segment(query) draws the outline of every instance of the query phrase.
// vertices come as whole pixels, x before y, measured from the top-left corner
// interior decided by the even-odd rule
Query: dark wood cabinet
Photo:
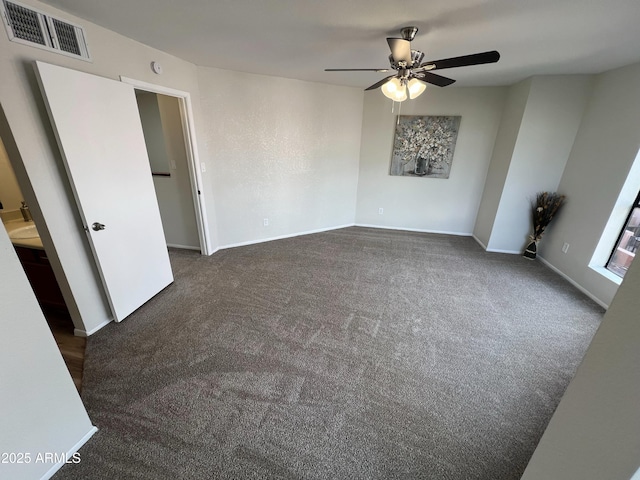
[[[49,308],[66,312],[68,311],[63,297],[48,258],[44,250],[15,246],[15,249],[25,271],[27,277],[42,308]]]

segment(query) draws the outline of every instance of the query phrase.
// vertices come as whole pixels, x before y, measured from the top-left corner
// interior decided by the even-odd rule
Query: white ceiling
[[[454,85],[507,85],[537,74],[561,74],[596,73],[640,61],[640,0],[269,0],[44,0],[49,4],[151,46],[199,65],[334,84],[365,87],[389,74],[372,72],[323,72],[324,68],[387,68],[389,51],[385,37],[399,37],[400,27],[412,25],[420,28],[411,48],[424,51],[427,61],[496,49],[501,53],[500,63],[446,70],[441,73],[459,81]]]

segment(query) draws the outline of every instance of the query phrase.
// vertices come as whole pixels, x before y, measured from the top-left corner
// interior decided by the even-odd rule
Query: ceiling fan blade
[[[357,69],[326,69],[323,71],[370,71],[381,72],[381,73],[389,71],[389,69],[387,68],[378,68],[380,69],[372,68],[359,68],[361,69],[355,68]]]
[[[402,61],[406,62],[407,66],[410,66],[412,59],[411,54],[411,50],[410,41],[398,38],[387,38],[387,41],[391,50],[392,56],[395,63]]]
[[[499,52],[495,51],[489,51],[480,53],[432,61],[422,63],[419,68],[430,67],[429,70],[452,68],[484,64],[497,62],[500,58]]]
[[[414,75],[414,77],[425,82],[441,87],[444,87],[453,84],[456,80],[439,75],[428,72],[421,72]]]
[[[395,77],[397,75],[392,75],[385,78],[366,88],[365,91],[372,90],[376,89],[380,87],[384,84],[389,80]]]

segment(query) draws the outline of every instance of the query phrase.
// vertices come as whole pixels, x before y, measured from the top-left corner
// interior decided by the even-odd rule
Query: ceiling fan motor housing
[[[393,54],[390,54],[388,58],[390,63],[391,68],[395,70],[399,70],[403,68],[410,68],[414,66],[420,65],[424,57],[424,53],[420,51],[416,50],[411,50],[411,65],[403,65],[399,64],[405,62],[395,62],[393,58]]]
[[[418,27],[413,26],[409,26],[401,29],[401,34],[403,39],[408,41],[412,41],[415,37],[418,31]]]

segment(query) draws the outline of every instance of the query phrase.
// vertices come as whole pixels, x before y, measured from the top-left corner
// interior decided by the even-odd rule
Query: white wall
[[[211,151],[210,177],[215,194],[220,245],[225,246],[346,225],[354,223],[362,115],[362,91],[355,88],[343,87],[201,67],[198,71],[205,131],[202,137]],[[262,225],[265,218],[269,218],[269,226]]]
[[[640,323],[637,318],[640,307],[640,264],[634,262],[627,273],[573,380],[568,387],[525,471],[522,480],[546,480],[551,479],[574,480],[629,480],[640,466]]]
[[[617,284],[588,267],[609,217],[616,206],[617,200],[640,146],[640,63],[599,75],[595,79],[591,96],[558,189],[567,196],[568,200],[557,223],[553,224],[541,243],[540,255],[561,272],[571,278],[605,304],[610,303],[617,289]],[[571,244],[569,250],[565,255],[560,251],[564,242]],[[637,184],[636,192],[640,189]]]
[[[531,86],[531,79],[527,79],[509,88],[492,154],[491,160],[488,170],[474,228],[474,235],[486,248],[489,244],[496,216],[502,195],[525,109]]]
[[[446,88],[430,87],[418,99],[404,102],[401,108],[401,115],[458,115],[462,116],[449,179],[443,179],[390,176],[389,171],[395,128],[396,114],[391,111],[392,102],[378,90],[365,93],[356,220],[357,224],[396,228],[403,228],[468,235],[472,232],[498,127],[507,89],[502,87],[476,88]],[[383,208],[383,215],[378,215],[379,208]]]
[[[159,173],[170,174],[170,165],[164,138],[162,121],[159,108],[157,94],[136,89],[135,94],[143,130],[145,143],[152,173]]]
[[[0,309],[0,384],[0,453],[30,453],[32,463],[24,464],[0,462],[0,478],[20,480],[42,478],[55,464],[36,461],[38,453],[73,453],[94,431],[77,391],[5,230],[0,228]]]
[[[0,70],[2,74],[0,85],[0,102],[6,114],[21,160],[13,161],[17,177],[21,178],[21,185],[31,184],[33,190],[22,192],[37,219],[43,243],[52,260],[53,267],[77,328],[91,332],[110,320],[111,316],[72,195],[61,162],[59,153],[36,81],[32,66],[34,59],[118,80],[120,75],[192,93],[196,126],[201,124],[196,66],[136,42],[34,0],[24,0],[27,4],[82,25],[85,29],[93,62],[90,63],[8,41],[6,37],[0,39]],[[216,225],[211,188],[206,180],[203,190],[208,205],[209,225]],[[160,76],[153,73],[149,65],[154,59],[164,66],[164,73]],[[10,128],[6,125],[0,133],[11,156],[6,140]],[[206,149],[199,145],[202,161],[207,161]],[[208,173],[202,173],[205,180]]]
[[[200,245],[193,201],[184,139],[178,98],[158,94],[157,98],[165,147],[171,167],[171,177],[155,176],[153,178],[167,243],[172,246],[187,247],[199,250]]]
[[[0,200],[5,210],[14,210],[20,208],[23,197],[5,148],[1,138],[0,139]]]
[[[591,86],[591,79],[587,76],[568,76],[557,76],[533,77],[529,83],[530,87],[505,181],[488,246],[489,250],[517,253],[522,252],[532,231],[530,211],[531,201],[539,191],[556,191],[573,145],[587,101]]]

